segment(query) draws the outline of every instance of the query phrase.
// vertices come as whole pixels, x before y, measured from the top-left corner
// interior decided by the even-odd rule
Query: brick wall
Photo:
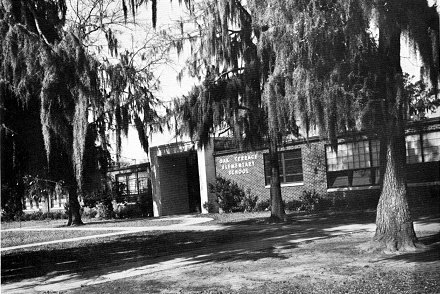
[[[325,141],[316,141],[309,144],[300,144],[288,146],[280,149],[281,151],[301,148],[304,181],[302,185],[298,185],[292,186],[282,185],[282,197],[284,201],[288,202],[292,200],[297,200],[304,190],[312,191],[313,190],[326,197],[339,209],[376,209],[380,193],[379,187],[350,188],[340,189],[337,191],[327,192],[327,187],[325,153]],[[270,199],[270,194],[269,187],[265,186],[263,154],[267,153],[269,150],[260,150],[253,152],[248,152],[225,154],[218,154],[215,156],[216,172],[216,176],[220,176],[234,181],[245,189],[250,189],[253,194],[258,196],[259,201]],[[419,206],[423,204],[440,202],[440,194],[438,185],[428,186],[418,185],[416,188],[409,184],[408,191],[408,199],[410,206]]]
[[[245,189],[250,189],[253,194],[258,196],[259,201],[270,199],[270,191],[268,186],[265,186],[264,167],[264,163],[263,154],[269,152],[266,150],[258,150],[260,151],[225,154],[218,154],[215,156],[216,170],[216,175],[234,181]],[[280,151],[295,149],[301,149],[304,181],[303,184],[297,184],[289,186],[288,184],[282,184],[282,196],[285,201],[297,200],[304,190],[314,190],[323,195],[326,193],[326,180],[325,153],[324,142],[313,142],[315,143],[294,145],[280,148]]]
[[[246,190],[250,189],[253,194],[258,196],[259,201],[261,200],[268,199],[269,195],[269,190],[265,188],[264,170],[263,151],[257,151],[253,152],[236,153],[223,155],[216,155],[215,158],[216,175],[234,181]]]

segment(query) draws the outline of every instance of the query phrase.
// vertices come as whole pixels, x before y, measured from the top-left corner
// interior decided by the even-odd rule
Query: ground
[[[155,224],[150,220],[96,223],[84,226],[87,230],[83,240],[57,243],[56,238],[50,237],[53,243],[8,250],[2,243],[2,293],[230,293],[440,293],[440,216],[437,210],[416,212],[415,228],[419,239],[428,247],[416,252],[390,255],[379,252],[365,252],[362,245],[373,237],[375,211],[305,214],[290,214],[287,221],[282,223],[268,223],[268,213],[211,215],[207,216],[189,216],[158,219]],[[114,230],[119,234],[103,237],[89,237],[91,230],[99,228],[101,235],[104,230]],[[23,234],[23,228],[6,231],[2,224],[2,236],[15,232]],[[68,230],[56,224],[45,223],[43,227]],[[15,226],[8,223],[9,229]],[[39,225],[33,224],[33,230]],[[80,235],[76,229],[75,236]]]

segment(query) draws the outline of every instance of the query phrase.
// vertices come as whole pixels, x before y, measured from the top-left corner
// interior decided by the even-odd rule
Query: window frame
[[[380,175],[380,142],[376,139],[342,142],[337,145],[350,144],[355,144],[364,141],[368,141],[370,167],[362,168],[348,168],[330,171],[329,167],[327,150],[330,144],[325,144],[325,163],[326,167],[327,189],[352,188],[374,186],[380,186],[382,181],[382,175]],[[440,145],[435,144],[429,147],[425,147],[427,140],[425,135],[432,133],[440,133],[440,130],[430,130],[424,131],[412,132],[405,134],[405,166],[408,183],[416,183],[437,181],[438,173],[426,178],[426,171],[437,170],[440,165],[440,161],[429,159],[433,156],[427,156],[426,151],[428,148],[440,150]],[[359,185],[353,185],[353,174],[362,170],[370,170],[369,184]],[[341,185],[335,186],[334,184],[337,179],[334,180],[331,178],[337,175],[347,177],[347,185]],[[373,143],[376,146],[373,154]],[[440,138],[434,136],[434,140]]]
[[[278,159],[280,166],[280,184],[283,186],[289,186],[302,185],[304,182],[304,173],[302,153],[302,147],[293,149],[278,151]],[[295,153],[300,156],[295,156],[291,158],[287,158],[287,161],[291,161],[300,160],[301,164],[293,166],[300,166],[300,172],[291,174],[286,174],[286,161],[285,154],[288,153]],[[270,175],[268,175],[269,170],[267,164],[269,160],[268,158],[269,154],[264,152],[263,157],[264,173],[265,183],[265,187],[270,187]],[[301,179],[296,181],[287,181],[287,176],[297,176],[300,175]]]
[[[344,155],[345,159],[346,159],[345,168],[333,170],[329,170],[328,155],[329,146],[331,149],[331,144],[325,144],[325,161],[326,171],[327,189],[376,186],[380,185],[382,178],[380,174],[380,164],[379,160],[380,154],[380,144],[377,139],[365,139],[357,141],[350,141],[338,143],[338,145],[345,145],[346,154],[350,153],[348,147],[352,146],[350,158],[349,155]],[[368,179],[368,183],[362,184],[353,184],[353,179],[357,179],[355,173],[369,172]],[[337,177],[345,177],[348,184],[335,186],[335,182],[337,181]],[[359,159],[358,167],[350,167],[350,165],[355,166],[355,162]],[[338,155],[336,152],[336,166],[340,165],[338,161]],[[373,151],[373,144],[375,147],[375,153]],[[360,158],[364,159],[362,164]],[[363,148],[360,147],[362,142]],[[363,153],[359,153],[363,149]],[[353,162],[353,164],[349,163]],[[363,167],[359,166],[363,165]]]

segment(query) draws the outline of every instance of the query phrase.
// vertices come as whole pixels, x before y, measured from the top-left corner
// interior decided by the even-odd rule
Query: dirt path
[[[429,293],[433,289],[440,291],[439,281],[440,261],[439,219],[422,219],[415,223],[415,228],[422,240],[431,247],[422,252],[392,256],[377,254],[365,254],[357,246],[370,239],[375,229],[374,222],[352,219],[341,220],[336,217],[303,218],[289,224],[274,225],[260,224],[242,224],[217,227],[193,225],[194,232],[174,232],[165,239],[173,241],[173,247],[159,239],[148,240],[145,230],[137,236],[96,248],[83,249],[66,256],[64,251],[52,252],[61,256],[52,260],[42,259],[43,265],[32,264],[40,273],[28,278],[21,278],[2,284],[2,293],[30,293],[64,291],[75,293],[119,293],[123,292],[140,293],[218,293],[222,292],[257,293],[308,293],[312,292],[339,293],[337,289],[349,289],[351,293],[390,292],[407,290],[407,293]],[[396,285],[387,292],[385,285]],[[428,285],[427,292],[419,291]],[[36,258],[32,254],[23,258]],[[418,285],[419,280],[426,285]]]

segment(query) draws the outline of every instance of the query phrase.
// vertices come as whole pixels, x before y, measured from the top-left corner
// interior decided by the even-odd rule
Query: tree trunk
[[[381,132],[381,172],[383,176],[382,190],[377,208],[376,225],[376,231],[373,241],[375,249],[384,249],[389,252],[415,250],[417,240],[408,206],[406,176],[405,123],[407,116],[407,108],[408,102],[403,92],[402,70],[400,64],[400,42],[401,30],[394,19],[390,19],[387,11],[379,11],[379,51],[383,59],[381,64],[382,68],[378,80],[381,86],[378,95],[382,97],[382,114],[383,124]]]
[[[73,225],[71,226],[83,225],[83,223],[81,219],[80,206],[78,199],[78,195],[76,185],[70,185],[69,192],[69,200],[68,221],[67,226]]]
[[[284,206],[282,201],[280,181],[278,154],[276,141],[271,139],[269,145],[269,158],[271,174],[270,183],[271,210],[271,218],[277,221],[284,220],[285,216]]]
[[[390,126],[386,140],[386,146],[380,146],[386,148],[385,172],[383,178],[383,185],[381,194],[377,208],[376,225],[376,232],[373,240],[379,248],[384,248],[389,252],[410,250],[415,248],[417,240],[410,214],[407,198],[407,190],[405,170],[405,140],[403,127],[395,126]]]
[[[277,149],[278,145],[278,129],[276,105],[276,95],[270,83],[266,86],[268,86],[270,90],[266,95],[268,111],[269,139],[269,158],[271,174],[270,183],[271,211],[271,218],[276,221],[284,220],[285,214],[281,194],[280,177],[279,168],[278,153]]]

